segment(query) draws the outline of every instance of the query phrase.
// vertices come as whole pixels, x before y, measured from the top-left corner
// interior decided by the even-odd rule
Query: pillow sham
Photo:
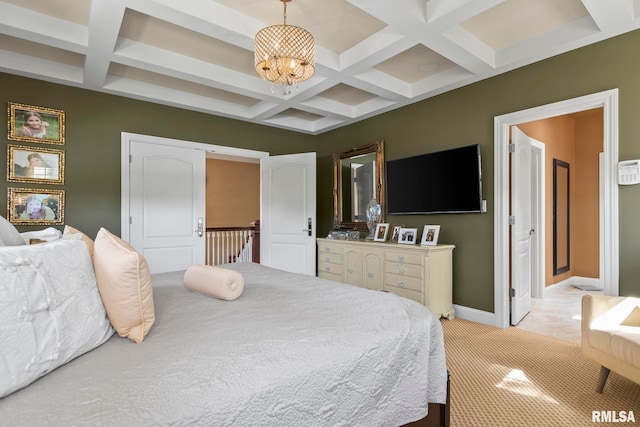
[[[0,344],[0,398],[28,385],[45,374],[105,342],[114,332],[107,318],[98,290],[90,257],[83,243],[77,240],[61,240],[45,244],[0,247]]]
[[[86,244],[90,254],[93,258],[94,246],[94,241],[86,235],[86,234],[75,228],[67,225],[65,225],[62,235],[64,237],[72,235],[77,234],[81,235],[81,238]]]
[[[0,216],[0,246],[19,246],[27,244],[18,231],[13,224],[12,224],[3,217]]]
[[[94,244],[94,251],[93,260],[98,286],[107,315],[113,326],[121,337],[126,337],[137,343],[142,342],[149,331],[155,320],[155,315],[151,276],[148,265],[144,257],[136,252],[130,245],[102,227],[97,234]]]

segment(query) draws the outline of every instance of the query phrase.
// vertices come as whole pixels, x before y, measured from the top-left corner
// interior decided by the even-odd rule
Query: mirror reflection
[[[366,221],[366,207],[374,196],[380,204],[384,214],[384,200],[383,169],[384,165],[383,140],[377,142],[334,154],[334,228],[339,229],[367,230]]]

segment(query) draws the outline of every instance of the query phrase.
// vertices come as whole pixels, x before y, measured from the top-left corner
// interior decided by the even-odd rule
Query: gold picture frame
[[[21,188],[10,188],[7,189],[7,217],[11,223],[18,225],[60,225],[64,224],[64,208],[65,190]]]
[[[65,111],[51,108],[9,102],[8,111],[8,139],[17,141],[41,143],[64,145],[65,141]]]
[[[9,144],[7,147],[7,180],[10,182],[22,182],[52,184],[64,184],[65,151],[61,150],[31,146],[13,145]]]

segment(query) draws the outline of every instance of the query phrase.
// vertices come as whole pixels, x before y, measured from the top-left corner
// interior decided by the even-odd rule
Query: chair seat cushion
[[[589,334],[589,341],[593,347],[601,351],[609,354],[613,357],[630,365],[640,367],[640,328],[620,325],[615,329],[592,329]]]

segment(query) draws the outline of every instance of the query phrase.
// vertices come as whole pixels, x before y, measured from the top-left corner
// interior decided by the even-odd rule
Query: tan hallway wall
[[[599,180],[598,155],[603,149],[603,123],[602,108],[518,125],[525,134],[545,144],[545,258],[545,285],[549,286],[574,276],[594,278],[599,277]],[[553,276],[553,161],[554,157],[570,164],[570,268],[568,272]]]
[[[214,159],[207,159],[206,166],[206,227],[246,227],[260,218],[260,165],[256,163],[251,163]]]

